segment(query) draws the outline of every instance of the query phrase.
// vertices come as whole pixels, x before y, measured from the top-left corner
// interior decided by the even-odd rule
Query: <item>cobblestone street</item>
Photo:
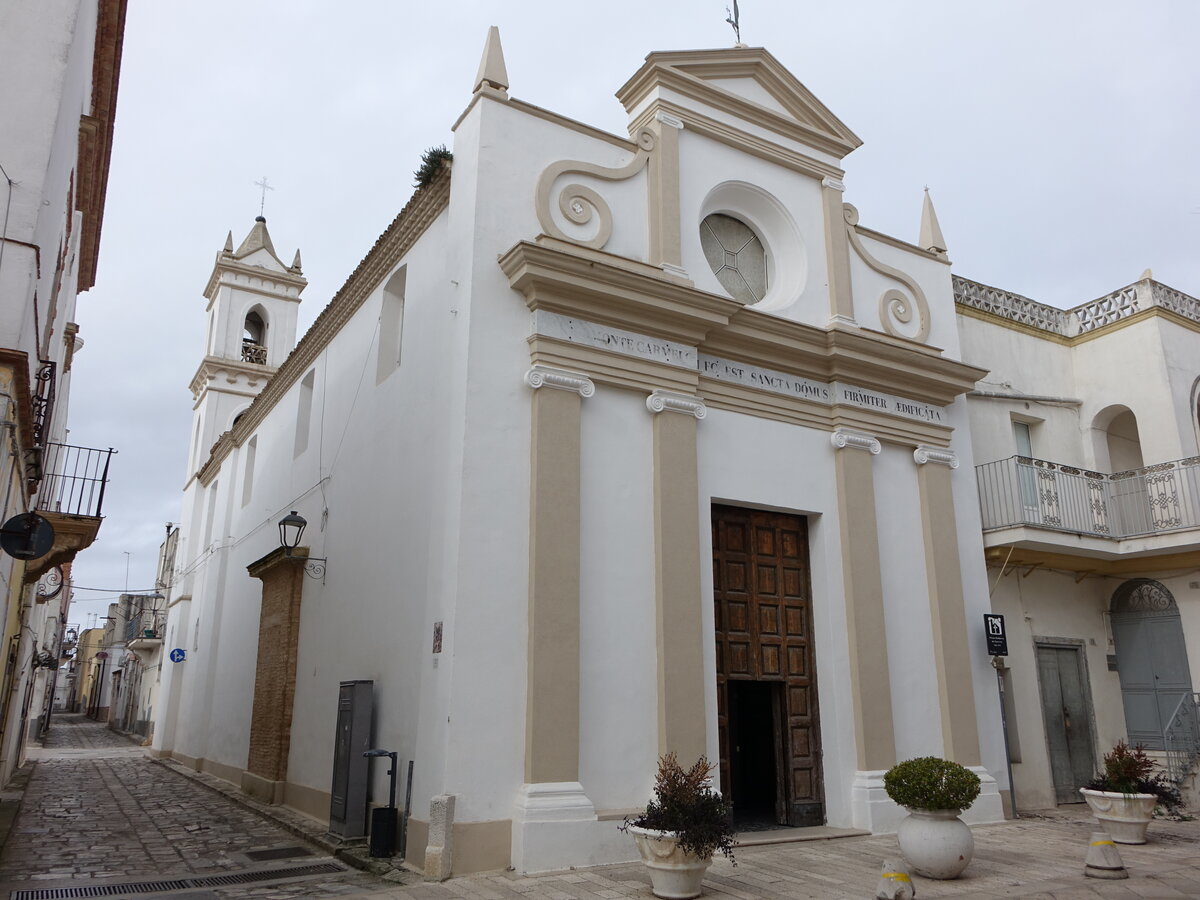
[[[44,749],[30,749],[30,758],[36,762],[15,824],[0,858],[0,890],[39,887],[78,886],[92,879],[128,881],[165,878],[176,879],[332,862],[315,847],[301,847],[305,855],[264,864],[244,855],[248,852],[293,847],[305,843],[278,826],[145,757],[142,747],[82,716],[60,715],[55,719]],[[187,894],[191,897],[289,898],[300,896],[341,896],[379,885],[379,880],[338,863],[341,873],[289,884],[224,887]]]
[[[161,891],[129,893],[128,897],[162,897],[192,900],[223,898],[373,897],[379,900],[607,900],[651,897],[647,875],[640,863],[532,876],[503,872],[458,878],[439,884],[423,883],[414,873],[401,873],[404,884],[386,881],[347,866],[237,799],[237,792],[211,778],[149,760],[139,746],[78,715],[56,717],[46,747],[30,750],[33,767],[15,824],[0,855],[0,900],[7,900],[10,891],[235,876],[307,866],[337,865],[337,873],[237,885],[164,885]],[[918,898],[1028,898],[1032,900],[1200,897],[1200,822],[1154,821],[1149,844],[1119,848],[1130,877],[1122,881],[1101,881],[1083,877],[1083,861],[1094,824],[1083,807],[1074,806],[1027,816],[1004,824],[974,827],[976,856],[961,880],[942,882],[915,877]],[[719,857],[705,879],[706,895],[747,900],[862,900],[873,896],[882,860],[898,856],[894,835],[744,845],[738,848],[736,868]],[[270,862],[248,853],[280,851]],[[747,835],[755,841],[770,841],[775,832]]]

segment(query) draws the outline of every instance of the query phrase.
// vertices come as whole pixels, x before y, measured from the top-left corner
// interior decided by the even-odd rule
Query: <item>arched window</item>
[[[266,364],[267,360],[267,327],[264,314],[260,307],[256,306],[247,313],[244,323],[242,342],[242,361],[260,364]]]
[[[1114,473],[1143,468],[1144,464],[1138,425],[1135,414],[1127,406],[1115,405],[1102,410],[1094,417],[1092,427],[1095,440],[1096,462],[1097,468]]]

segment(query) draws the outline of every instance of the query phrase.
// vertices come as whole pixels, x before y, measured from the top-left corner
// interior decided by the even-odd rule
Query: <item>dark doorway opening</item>
[[[730,718],[730,763],[735,824],[740,831],[777,827],[786,824],[786,812],[779,807],[780,792],[778,757],[782,742],[779,725],[782,682],[743,681],[728,682]]]

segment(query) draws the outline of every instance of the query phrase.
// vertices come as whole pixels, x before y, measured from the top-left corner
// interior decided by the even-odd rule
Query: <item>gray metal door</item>
[[[1090,714],[1090,700],[1083,663],[1081,647],[1038,644],[1037,649],[1038,671],[1049,755],[1057,803],[1082,803],[1078,789],[1094,777],[1096,769]]]
[[[1173,604],[1167,609],[1112,613],[1112,625],[1129,743],[1153,750],[1165,749],[1163,733],[1181,699],[1192,692],[1189,666],[1178,609]]]

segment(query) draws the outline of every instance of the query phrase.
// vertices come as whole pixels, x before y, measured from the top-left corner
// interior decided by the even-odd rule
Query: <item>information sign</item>
[[[984,621],[988,656],[1007,656],[1008,652],[1004,616],[997,614],[984,614]]]

